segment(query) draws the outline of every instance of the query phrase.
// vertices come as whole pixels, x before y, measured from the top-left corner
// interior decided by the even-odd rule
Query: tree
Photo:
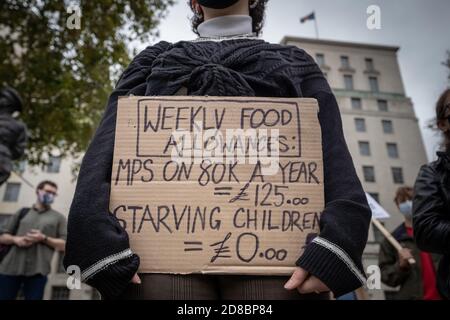
[[[174,0],[105,0],[97,1],[35,0],[24,1],[18,0],[2,0],[0,5],[0,84],[14,86],[22,95],[24,102],[22,118],[29,128],[30,138],[26,159],[32,164],[43,163],[44,155],[58,149],[62,157],[70,155],[75,156],[85,151],[104,110],[109,95],[123,68],[130,62],[131,54],[127,48],[131,41],[147,42],[158,35],[156,27]],[[80,28],[72,28],[74,18],[78,18],[77,11],[70,11],[74,2],[81,12]]]

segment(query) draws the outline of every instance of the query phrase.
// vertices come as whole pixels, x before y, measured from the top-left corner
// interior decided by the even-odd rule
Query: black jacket
[[[371,213],[344,138],[339,108],[328,84],[319,68],[311,57],[302,50],[295,47],[267,43],[261,40],[247,39],[236,39],[223,41],[181,42],[174,44],[163,42],[147,48],[136,57],[125,71],[111,96],[101,123],[87,151],[82,164],[68,222],[68,236],[64,266],[77,265],[81,267],[83,280],[95,287],[106,297],[115,297],[126,287],[139,265],[139,258],[131,252],[127,235],[113,215],[109,213],[109,199],[116,119],[117,97],[133,94],[139,96],[175,95],[182,87],[187,88],[187,95],[282,97],[312,97],[317,99],[320,107],[319,118],[322,129],[324,172],[325,208],[320,221],[321,234],[307,246],[303,255],[298,259],[297,264],[315,275],[328,285],[337,296],[353,290],[365,284],[365,277],[361,259],[366,242]]]
[[[448,153],[438,152],[438,160],[422,167],[415,184],[415,197],[413,203],[413,221],[415,233],[415,239],[420,249],[425,251],[432,252],[444,255],[439,265],[438,274],[437,285],[440,292],[446,299],[450,299],[450,156]]]
[[[413,237],[409,236],[404,223],[403,223],[392,232],[393,237],[402,245],[402,247],[410,249],[414,258],[417,263],[407,268],[403,269],[399,267],[398,250],[392,246],[387,239],[384,239],[380,246],[379,259],[379,264],[381,272],[381,278],[382,282],[391,287],[400,287],[398,291],[393,294],[393,298],[396,300],[422,300],[424,296],[424,291],[422,275],[421,253],[414,241]],[[436,254],[431,254],[433,262],[436,270],[441,256]]]

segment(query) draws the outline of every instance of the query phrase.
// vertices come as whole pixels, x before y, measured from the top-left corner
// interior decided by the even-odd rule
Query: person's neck
[[[35,209],[40,212],[45,211],[51,208],[48,206],[43,205],[43,204],[38,201],[38,202],[35,203],[34,206]]]

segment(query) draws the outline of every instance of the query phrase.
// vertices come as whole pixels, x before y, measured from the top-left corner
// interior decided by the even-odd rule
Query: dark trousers
[[[284,289],[284,285],[289,279],[289,277],[272,276],[242,276],[226,275],[222,276],[216,275],[176,275],[154,274],[141,274],[140,277],[142,281],[141,285],[130,284],[124,293],[119,299],[128,300],[317,300],[315,299],[325,300],[329,299],[329,293],[301,295],[297,290],[289,291]]]
[[[17,276],[1,275],[0,273],[0,300],[14,300],[16,299],[20,289],[22,289],[24,296],[25,300],[42,300],[43,298],[45,286],[47,282],[47,276],[42,275],[26,276]]]

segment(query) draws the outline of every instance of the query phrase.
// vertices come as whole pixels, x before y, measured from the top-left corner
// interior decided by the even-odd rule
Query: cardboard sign
[[[219,97],[179,97],[121,97],[118,103],[116,135],[111,187],[110,209],[128,233],[132,249],[141,259],[140,272],[184,274],[195,273],[287,275],[291,273],[304,248],[319,232],[319,220],[324,207],[322,148],[317,103],[315,99]]]
[[[369,205],[371,209],[372,214],[372,218],[380,220],[390,218],[390,214],[373,198],[370,194],[366,193],[366,197]]]

